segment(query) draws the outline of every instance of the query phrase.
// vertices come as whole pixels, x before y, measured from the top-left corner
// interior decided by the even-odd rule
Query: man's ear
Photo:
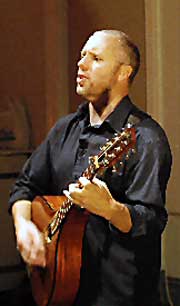
[[[120,68],[118,80],[121,81],[126,79],[130,79],[129,78],[133,70],[132,66],[126,64],[122,64]]]

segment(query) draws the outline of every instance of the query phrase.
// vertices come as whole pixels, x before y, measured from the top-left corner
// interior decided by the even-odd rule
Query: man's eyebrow
[[[101,55],[100,51],[99,53],[97,49],[88,50],[84,49],[86,50],[83,50],[79,53],[82,55],[88,52],[88,53],[92,55],[101,56]]]

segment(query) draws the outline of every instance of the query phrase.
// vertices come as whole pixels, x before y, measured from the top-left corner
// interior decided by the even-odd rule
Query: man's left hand
[[[102,181],[94,177],[92,181],[91,181],[84,177],[80,177],[79,179],[79,183],[74,183],[69,185],[69,191],[65,190],[64,193],[72,202],[80,206],[85,208],[92,213],[99,215],[109,220],[110,219],[111,209],[110,201],[112,198],[112,196],[106,184]]]

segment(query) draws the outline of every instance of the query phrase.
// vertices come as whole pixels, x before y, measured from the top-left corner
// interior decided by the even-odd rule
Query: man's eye
[[[94,60],[98,62],[98,61],[102,60],[97,56],[94,56]]]

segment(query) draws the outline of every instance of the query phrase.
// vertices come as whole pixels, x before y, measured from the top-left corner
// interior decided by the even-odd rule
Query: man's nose
[[[88,70],[89,61],[88,61],[87,57],[84,57],[80,59],[78,63],[78,67],[82,70]]]

